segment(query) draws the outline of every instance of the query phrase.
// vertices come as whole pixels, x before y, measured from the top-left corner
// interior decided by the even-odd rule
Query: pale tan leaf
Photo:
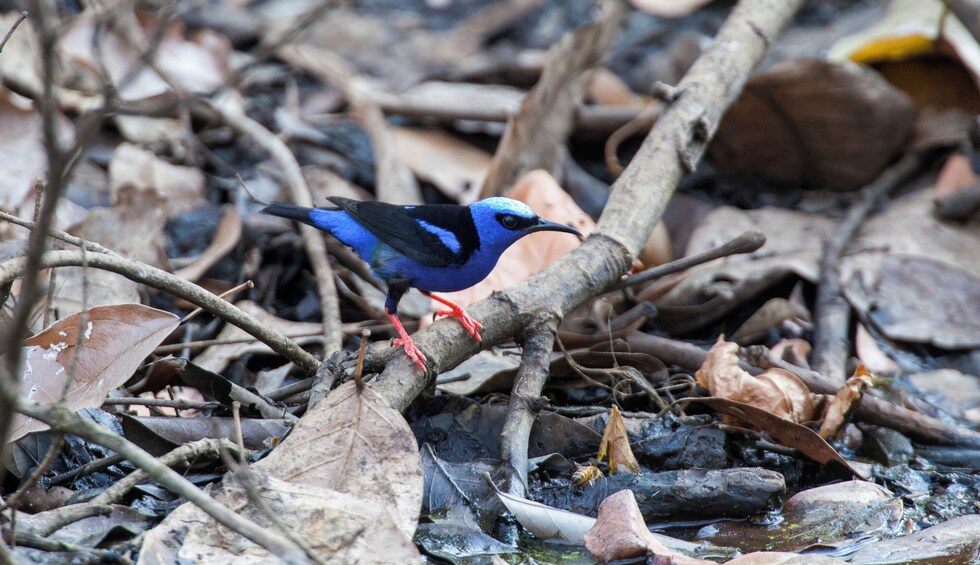
[[[148,193],[161,200],[165,216],[170,218],[205,203],[204,192],[204,176],[198,168],[173,165],[159,158],[155,154],[128,143],[123,143],[116,147],[109,169],[111,198],[114,204],[126,199],[123,193],[128,191]]]
[[[640,472],[640,466],[631,449],[623,417],[615,404],[610,413],[600,445],[598,456],[599,461],[605,459],[607,455],[611,474],[627,472],[636,474]]]
[[[875,339],[862,323],[857,323],[856,326],[854,349],[857,357],[868,370],[877,374],[893,374],[899,372],[900,368],[896,362],[884,352]]]
[[[421,462],[415,438],[405,419],[368,385],[358,389],[354,382],[347,382],[309,409],[293,431],[271,454],[255,465],[278,478],[299,485],[328,488],[372,501],[384,507],[401,530],[410,538],[415,532],[422,503],[423,481]]]
[[[382,503],[315,485],[290,483],[264,473],[252,471],[258,483],[258,494],[282,522],[302,539],[328,563],[363,563],[396,564],[421,563],[420,556],[410,537],[399,529]],[[161,565],[181,562],[212,563],[232,565],[256,565],[279,561],[283,556],[272,556],[263,548],[220,526],[199,508],[191,503],[185,503],[172,513],[158,526],[147,532],[139,554],[140,563]],[[235,509],[248,519],[271,531],[276,528],[265,512],[254,505],[243,488],[233,480],[226,480],[211,491],[218,501]]]
[[[175,274],[190,281],[195,282],[201,278],[210,268],[228,253],[235,249],[240,239],[242,232],[242,226],[241,219],[234,205],[225,206],[225,210],[209,245],[200,256],[195,259],[193,263],[179,270]]]
[[[47,170],[47,155],[44,148],[42,136],[42,121],[32,102],[4,88],[0,88],[0,131],[4,132],[0,140],[0,207],[6,210],[15,209],[28,200],[36,182],[42,179]],[[71,126],[61,115],[57,114],[61,138],[66,141],[71,139]],[[3,58],[10,57],[8,53],[4,52]]]
[[[173,314],[137,304],[119,304],[90,308],[86,325],[80,328],[80,313],[57,322],[42,332],[26,340],[24,351],[24,370],[21,381],[21,391],[27,398],[45,403],[60,402],[74,356],[79,355],[65,399],[72,410],[100,406],[110,390],[119,386],[130,378],[143,361],[179,324],[179,318]],[[41,422],[17,415],[10,441],[16,441],[28,433],[48,428]],[[77,347],[80,335],[84,337],[81,347]]]
[[[440,130],[430,130],[418,128],[393,127],[392,132],[394,136],[398,160],[407,165],[417,177],[432,183],[446,195],[463,205],[468,205],[477,199],[492,157],[489,153]]]
[[[813,400],[808,388],[795,374],[782,369],[772,368],[757,376],[753,376],[739,366],[738,353],[738,344],[731,342],[726,342],[721,335],[706,357],[704,362],[695,375],[698,383],[709,391],[711,395],[744,403],[761,408],[779,417],[799,423],[813,420],[815,412]]]

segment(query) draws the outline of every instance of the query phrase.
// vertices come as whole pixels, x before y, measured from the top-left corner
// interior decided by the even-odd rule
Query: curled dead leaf
[[[846,422],[847,417],[860,399],[865,389],[872,385],[872,376],[863,365],[860,365],[854,373],[837,392],[828,406],[818,433],[825,441],[836,437]]]
[[[711,395],[732,400],[761,408],[779,417],[799,423],[813,420],[815,415],[813,398],[806,385],[794,373],[778,368],[772,368],[757,376],[753,376],[739,366],[738,351],[739,347],[736,343],[724,341],[724,336],[720,336],[717,342],[708,353],[703,364],[695,375],[698,383],[709,391]]]
[[[603,436],[600,443],[598,458],[601,462],[607,455],[611,474],[622,473],[621,469],[625,468],[625,472],[634,473],[640,473],[640,466],[633,453],[629,443],[626,427],[618,407],[614,405],[610,413]]]

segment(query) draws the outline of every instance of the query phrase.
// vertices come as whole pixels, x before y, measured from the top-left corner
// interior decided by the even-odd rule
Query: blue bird
[[[449,308],[436,313],[455,317],[477,341],[481,340],[479,331],[484,326],[467,314],[462,307],[432,292],[453,292],[471,287],[486,277],[494,267],[502,253],[520,238],[537,231],[559,231],[582,237],[576,228],[542,219],[523,203],[509,198],[491,197],[466,206],[443,204],[408,206],[331,197],[329,201],[338,208],[308,208],[273,202],[263,209],[263,213],[299,221],[330,233],[350,247],[368,263],[374,274],[388,286],[385,311],[400,336],[392,342],[403,349],[424,373],[426,359],[405,330],[397,315],[397,304],[408,288],[414,288]]]

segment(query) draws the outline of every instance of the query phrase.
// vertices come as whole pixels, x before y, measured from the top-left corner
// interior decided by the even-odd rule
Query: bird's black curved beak
[[[584,237],[576,228],[563,224],[549,221],[539,218],[539,223],[527,229],[527,231],[531,233],[541,231],[553,231],[569,233],[577,236],[581,241]]]

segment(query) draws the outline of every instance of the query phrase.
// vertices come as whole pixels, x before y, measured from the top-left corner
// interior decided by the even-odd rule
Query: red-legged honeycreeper
[[[400,336],[393,345],[403,347],[407,355],[425,372],[426,358],[413,342],[397,316],[397,305],[404,293],[413,287],[449,308],[436,313],[455,317],[476,340],[480,341],[481,324],[466,313],[462,307],[431,292],[453,292],[471,287],[486,277],[494,267],[502,253],[520,238],[537,231],[559,231],[583,237],[575,228],[539,218],[525,203],[502,197],[491,197],[466,206],[443,204],[408,206],[331,197],[329,201],[338,208],[308,208],[273,202],[261,212],[302,222],[332,234],[362,257],[388,288],[385,311]]]

